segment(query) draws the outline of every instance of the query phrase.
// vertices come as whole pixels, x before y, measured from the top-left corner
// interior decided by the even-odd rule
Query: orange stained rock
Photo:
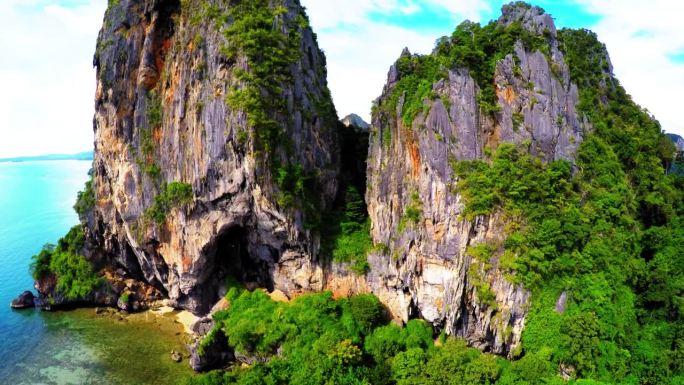
[[[414,142],[411,143],[410,153],[412,165],[412,173],[413,177],[417,178],[420,174],[420,162],[421,160],[418,145]]]
[[[161,46],[156,49],[155,56],[155,64],[159,73],[163,71],[165,60],[166,55],[170,50],[172,43],[169,37],[162,42]]]
[[[155,127],[153,130],[153,138],[156,144],[160,143],[163,136],[162,127]]]
[[[497,95],[499,98],[503,98],[506,102],[506,103],[510,105],[515,100],[516,96],[516,94],[512,87],[508,86],[502,88],[497,86],[497,90],[496,91]]]
[[[192,266],[192,259],[191,257],[187,255],[183,255],[182,257],[182,261],[183,271],[189,271],[191,266]]]

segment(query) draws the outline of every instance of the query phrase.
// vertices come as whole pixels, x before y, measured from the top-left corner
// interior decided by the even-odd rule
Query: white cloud
[[[473,21],[479,22],[483,13],[491,12],[491,6],[487,1],[479,0],[461,0],[457,1],[453,0],[426,0],[425,3],[430,5],[439,7],[453,14],[455,18],[467,19]]]
[[[602,19],[594,26],[589,26],[606,45],[610,54],[616,76],[635,101],[648,110],[659,120],[664,130],[684,135],[684,121],[679,114],[682,107],[680,96],[684,87],[684,63],[678,63],[672,60],[669,55],[680,53],[684,50],[684,25],[681,21],[681,16],[684,12],[684,2],[668,0],[651,0],[647,2],[640,0],[576,0],[591,12],[601,15]]]
[[[59,6],[67,0],[0,0],[0,53],[0,157],[53,152],[73,152],[91,148],[94,83],[95,74],[91,64],[96,39],[107,2],[103,0],[88,0],[73,2],[71,6]],[[330,87],[340,116],[354,111],[369,120],[371,101],[380,95],[389,68],[406,45],[412,52],[429,53],[439,36],[450,33],[456,24],[466,18],[477,21],[500,5],[500,1],[470,0],[300,0],[307,8],[314,28],[319,36],[319,42],[328,57]],[[678,96],[684,89],[684,64],[673,62],[669,55],[684,53],[684,25],[679,19],[684,12],[684,3],[667,0],[572,0],[603,18],[596,26],[590,26],[608,46],[618,77],[635,100],[655,114],[666,130],[684,134],[684,127],[678,115],[681,103]],[[452,24],[429,26],[391,25],[374,16],[414,15],[427,9],[443,13],[453,20]]]
[[[3,0],[0,4],[0,23],[2,30],[0,37],[0,110],[0,157],[61,152],[76,152],[92,148],[93,138],[92,128],[93,98],[95,87],[95,74],[92,68],[92,58],[96,39],[107,3],[103,0],[92,0],[79,6],[69,7],[59,6],[56,1],[33,1]]]

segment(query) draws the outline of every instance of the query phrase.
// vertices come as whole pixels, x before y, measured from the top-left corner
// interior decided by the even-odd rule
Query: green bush
[[[93,189],[93,179],[88,180],[85,184],[84,190],[78,192],[76,201],[73,207],[74,209],[80,217],[84,217],[94,207],[96,202],[95,193]]]
[[[422,218],[422,203],[419,195],[417,192],[413,192],[410,197],[410,203],[405,207],[404,212],[400,220],[398,227],[398,232],[403,232],[407,225],[417,225]]]
[[[146,99],[147,103],[146,114],[149,130],[148,132],[154,129],[160,128],[162,124],[162,103],[161,98],[157,92],[153,90],[148,92]]]
[[[53,273],[57,280],[56,291],[70,300],[77,300],[85,298],[104,283],[103,278],[96,273],[95,268],[87,259],[80,254],[84,244],[84,235],[82,226],[78,225],[72,228],[64,237],[59,240],[57,245],[45,245],[39,254],[33,256],[30,268],[33,279],[39,280]]]
[[[38,280],[42,278],[51,273],[50,264],[53,255],[55,251],[55,245],[49,244],[45,244],[39,253],[33,256],[29,269],[34,280]]]
[[[321,254],[330,256],[334,262],[348,263],[353,272],[359,275],[365,274],[368,269],[367,255],[373,246],[370,231],[371,224],[368,215],[365,202],[363,198],[356,187],[349,185],[344,190],[343,201],[344,209],[333,210],[323,224]]]
[[[362,328],[367,334],[376,326],[380,324],[384,321],[384,308],[378,299],[378,298],[371,294],[361,294],[350,297],[351,312],[355,320]]]
[[[194,197],[192,186],[188,184],[179,182],[173,182],[163,186],[161,191],[154,199],[152,206],[145,211],[145,217],[152,220],[161,226],[165,222],[167,213],[174,208],[190,204]]]
[[[333,259],[338,262],[349,262],[353,271],[360,275],[365,274],[369,267],[367,261],[367,254],[373,246],[372,240],[370,236],[370,220],[366,219],[364,223],[360,225],[353,222],[341,222],[342,233],[336,238],[334,248],[332,252]]]

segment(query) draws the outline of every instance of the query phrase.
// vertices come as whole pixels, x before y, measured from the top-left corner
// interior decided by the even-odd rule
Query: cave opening
[[[264,288],[270,291],[273,291],[273,283],[271,277],[269,263],[255,258],[250,254],[249,249],[248,235],[244,228],[239,226],[233,226],[220,232],[216,238],[214,255],[215,265],[215,276],[221,286],[230,280],[234,280],[250,289],[259,288]]]

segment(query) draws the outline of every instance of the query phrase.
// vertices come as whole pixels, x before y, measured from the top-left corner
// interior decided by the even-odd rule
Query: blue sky
[[[402,1],[404,11],[400,8],[389,11],[378,10],[369,13],[369,18],[372,22],[390,24],[414,30],[427,31],[431,30],[438,31],[446,31],[454,29],[454,22],[465,17],[456,17],[442,6],[437,5],[421,4],[417,1],[412,3]],[[592,13],[585,7],[575,1],[561,0],[544,0],[533,3],[541,7],[554,16],[557,27],[582,28],[595,24],[601,19],[600,15]],[[488,2],[489,8],[482,8],[479,13],[478,20],[484,23],[499,17],[501,7],[509,1],[497,0]],[[409,8],[413,4],[415,8]]]
[[[93,140],[92,119],[94,108],[95,74],[92,68],[92,54],[108,0],[0,0],[0,108],[0,157],[60,152],[77,152],[91,148]],[[498,18],[503,0],[300,0],[307,8],[321,46],[327,54],[330,87],[340,117],[354,111],[369,120],[371,102],[381,93],[388,69],[405,46],[416,53],[430,53],[437,38],[451,33],[457,24],[466,19],[483,22]],[[684,135],[684,125],[678,113],[681,108],[679,97],[684,86],[684,24],[679,20],[684,11],[684,2],[665,0],[539,0],[531,2],[542,7],[555,18],[558,27],[587,28],[594,30],[608,47],[618,78],[635,100],[654,114],[666,130]]]

